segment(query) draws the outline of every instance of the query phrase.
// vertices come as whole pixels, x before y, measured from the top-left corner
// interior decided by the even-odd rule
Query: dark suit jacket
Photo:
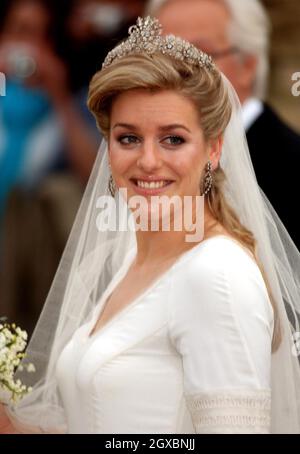
[[[268,105],[264,104],[264,110],[248,131],[247,136],[251,157],[259,185],[267,196],[300,251],[300,205],[299,201],[300,191],[300,136],[291,130],[288,126],[283,123]]]

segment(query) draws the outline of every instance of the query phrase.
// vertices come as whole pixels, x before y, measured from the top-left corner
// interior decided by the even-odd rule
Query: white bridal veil
[[[123,262],[127,253],[136,246],[134,228],[126,228],[128,217],[133,227],[133,219],[123,198],[116,193],[117,216],[113,204],[108,204],[105,209],[106,216],[103,216],[103,196],[109,197],[108,184],[109,174],[107,142],[103,139],[95,164],[70,236],[43,310],[27,350],[28,360],[36,365],[37,373],[28,375],[24,372],[17,373],[22,381],[33,386],[33,391],[15,407],[9,409],[9,414],[14,423],[25,432],[31,428],[51,433],[67,431],[67,423],[56,380],[56,366],[59,355],[78,327],[90,320],[92,313],[108,284]],[[267,199],[258,187],[251,161],[242,122],[241,107],[236,94],[228,80],[223,75],[223,82],[227,86],[232,105],[232,116],[225,133],[221,165],[227,177],[225,190],[227,199],[245,226],[252,231],[257,241],[258,254],[275,300],[282,333],[282,341],[277,351],[272,354],[272,404],[271,433],[300,433],[300,383],[299,350],[296,342],[300,316],[300,254]],[[106,228],[113,218],[118,228],[114,231]]]

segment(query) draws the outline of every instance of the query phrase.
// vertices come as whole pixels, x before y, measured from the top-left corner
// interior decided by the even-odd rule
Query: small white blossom
[[[6,339],[5,335],[1,332],[0,333],[0,350],[5,347],[6,343]],[[1,331],[1,326],[3,325],[0,325],[0,329]]]
[[[22,330],[14,324],[10,325],[5,323],[6,324],[0,324],[0,398],[8,393],[10,394],[10,399],[15,402],[29,392],[31,392],[32,388],[24,386],[20,379],[15,380],[14,377],[16,370],[20,371],[24,370],[24,366],[28,372],[34,372],[35,368],[33,364],[24,365],[19,363],[26,357],[25,351],[28,337],[27,332]]]
[[[27,372],[32,373],[36,371],[35,367],[31,362],[27,367]]]

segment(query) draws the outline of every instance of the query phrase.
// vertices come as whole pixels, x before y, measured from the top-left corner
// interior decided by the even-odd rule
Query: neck
[[[248,100],[254,96],[251,89],[246,87],[247,88],[240,88],[239,92],[238,90],[238,95],[241,105],[242,105]]]
[[[216,225],[216,222],[211,213],[205,201],[204,206],[204,220],[202,229],[197,229],[198,232],[196,236],[196,227],[194,230],[190,231],[183,229],[179,231],[172,230],[168,231],[158,230],[160,231],[136,231],[137,247],[137,251],[136,264],[141,266],[147,263],[160,263],[165,260],[171,259],[192,248],[204,239],[214,234],[213,230]],[[187,237],[193,235],[193,241],[187,241]]]

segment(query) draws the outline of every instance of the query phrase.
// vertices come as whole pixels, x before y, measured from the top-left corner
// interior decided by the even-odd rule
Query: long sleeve
[[[264,281],[257,265],[240,246],[227,238],[206,242],[194,253],[190,254],[174,271],[172,286],[169,296],[169,333],[171,341],[182,358],[184,391],[186,402],[191,415],[196,433],[270,433],[271,378],[271,346],[273,327],[273,312]]]

